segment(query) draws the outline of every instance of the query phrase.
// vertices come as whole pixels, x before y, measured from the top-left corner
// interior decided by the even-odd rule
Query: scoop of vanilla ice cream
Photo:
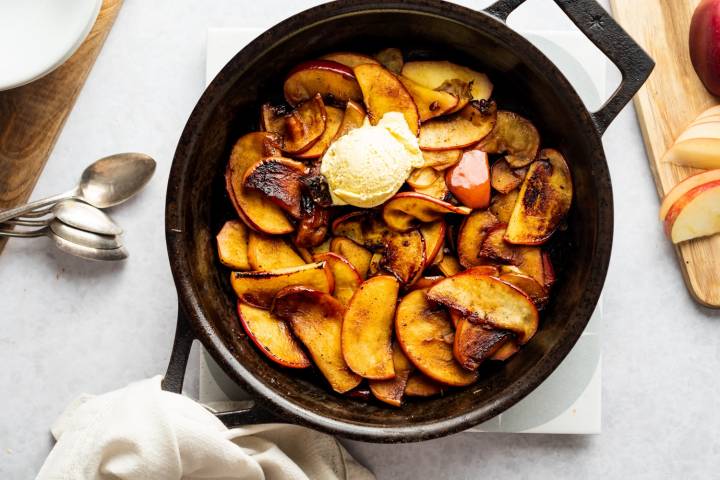
[[[413,168],[422,166],[424,162],[417,138],[410,130],[403,115],[398,112],[387,112],[374,127],[366,121],[364,125],[344,135],[330,145],[321,161],[321,172],[327,180],[331,195],[334,203],[340,205],[348,204],[364,208],[370,208],[381,204],[397,192],[408,177]]]

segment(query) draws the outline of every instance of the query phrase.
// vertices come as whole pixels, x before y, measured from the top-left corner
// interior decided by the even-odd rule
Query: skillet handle
[[[161,383],[162,390],[170,392],[181,394],[190,352],[195,337],[190,324],[182,308],[179,305],[176,332],[167,371]],[[287,423],[287,421],[279,418],[267,410],[260,407],[253,401],[249,401],[250,406],[245,409],[223,412],[213,412],[227,427],[231,427],[261,423]]]
[[[595,0],[553,0],[558,5],[588,39],[614,63],[622,74],[622,81],[616,90],[600,109],[591,115],[598,131],[602,135],[613,120],[638,91],[653,70],[655,63],[640,46],[615,21]],[[498,0],[484,11],[504,22],[510,14],[526,0]]]

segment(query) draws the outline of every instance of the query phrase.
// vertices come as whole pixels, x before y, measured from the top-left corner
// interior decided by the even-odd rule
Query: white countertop
[[[206,28],[271,23],[319,2],[282,0],[255,2],[170,0],[150,2],[127,0],[51,156],[33,196],[56,193],[73,185],[85,165],[96,158],[121,151],[138,150],[158,159],[157,176],[138,198],[111,213],[125,227],[130,259],[122,265],[95,264],[71,258],[52,249],[46,239],[10,241],[0,259],[0,479],[33,478],[52,445],[48,427],[68,402],[81,392],[100,393],[164,371],[175,326],[176,296],[167,261],[163,227],[165,183],[177,140],[188,116],[204,86]],[[462,434],[419,444],[387,446],[347,442],[349,449],[381,478],[565,478],[706,478],[720,466],[720,417],[717,413],[720,313],[696,306],[687,294],[672,250],[656,217],[658,203],[633,109],[628,106],[603,136],[614,185],[616,222],[613,255],[604,295],[603,356],[603,434],[596,436],[489,434]],[[569,24],[550,0],[530,0],[530,12],[519,12],[516,26],[558,28]],[[197,372],[191,371],[186,382],[189,395],[197,394]],[[466,6],[481,7],[489,1],[465,0]]]

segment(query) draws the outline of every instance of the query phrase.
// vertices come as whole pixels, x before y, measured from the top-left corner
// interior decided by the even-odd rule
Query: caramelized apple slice
[[[303,184],[302,180],[306,173],[306,168],[302,163],[282,157],[270,157],[256,163],[247,170],[244,180],[244,188],[262,193],[267,199],[285,211],[294,218],[302,218],[302,210],[301,200]]]
[[[246,226],[242,223],[236,220],[232,220],[226,222],[216,237],[218,254],[221,263],[226,266],[234,270],[248,270],[251,268],[248,258],[248,234]]]
[[[487,235],[498,224],[498,220],[490,211],[484,210],[474,212],[463,221],[458,234],[457,243],[457,250],[459,263],[466,268],[489,263],[488,260],[480,255],[480,251]]]
[[[391,345],[392,327],[399,287],[397,280],[393,277],[381,275],[371,278],[363,283],[352,298],[345,313],[342,326],[342,349],[345,360],[352,371],[365,378],[372,379],[387,379],[395,377]]]
[[[419,130],[419,117],[417,108],[411,96],[395,75],[380,65],[365,64],[354,67],[355,76],[361,88],[364,101],[367,108],[367,113],[371,124],[376,125],[386,112],[399,112],[403,114],[411,132],[417,135]]]
[[[284,96],[288,103],[294,106],[314,97],[318,94],[328,101],[332,100],[343,104],[349,100],[362,102],[362,93],[354,74],[352,68],[330,60],[313,60],[299,65],[292,70],[286,79],[284,85]]]
[[[422,153],[424,160],[424,166],[433,168],[438,171],[444,170],[458,163],[464,150],[458,149],[453,150],[449,150],[433,151],[423,150]]]
[[[427,223],[420,226],[419,230],[423,237],[426,251],[426,260],[425,264],[429,265],[433,263],[438,255],[442,250],[447,227],[445,221],[441,220],[431,223]]]
[[[497,361],[504,361],[506,360],[519,351],[520,347],[516,341],[512,340],[508,341],[499,348],[490,359]]]
[[[247,247],[249,264],[253,271],[267,271],[304,265],[306,263],[292,248],[284,238],[275,236],[273,237],[251,232],[249,238]]]
[[[427,187],[417,188],[413,187],[414,192],[421,194],[446,202],[452,197],[444,175],[439,175],[433,183]]]
[[[496,106],[494,101],[484,101],[472,101],[459,112],[445,117],[433,119],[422,124],[419,137],[419,147],[424,150],[450,150],[461,149],[476,144],[492,132],[496,122]]]
[[[542,284],[547,291],[549,291],[556,280],[556,276],[552,262],[550,256],[549,252],[542,252],[543,279],[540,283]]]
[[[553,233],[567,214],[571,206],[573,187],[569,169],[563,157],[558,151],[551,149],[545,149],[540,152],[539,159],[531,165],[523,183],[505,234],[505,240],[513,244],[536,245],[544,243]]]
[[[231,284],[238,297],[245,302],[261,308],[269,308],[275,295],[285,287],[298,285],[329,293],[333,291],[333,276],[325,261],[311,264],[259,272],[232,272],[231,277]]]
[[[540,144],[540,137],[538,131],[530,121],[519,115],[508,111],[498,111],[496,124],[493,130],[476,148],[488,153],[501,154],[506,154],[505,158],[511,167],[518,168],[529,165],[536,157]]]
[[[326,106],[326,119],[325,130],[317,141],[308,149],[303,152],[296,155],[297,158],[306,159],[319,158],[324,154],[331,142],[335,137],[342,123],[345,112],[345,110],[330,106]]]
[[[414,189],[419,188],[426,188],[433,184],[441,174],[431,167],[421,167],[413,170],[407,178],[407,182],[410,187]]]
[[[282,150],[291,155],[296,155],[307,150],[317,142],[326,129],[326,121],[327,113],[322,97],[318,94],[297,106],[294,110],[287,112],[279,107],[274,107],[269,104],[263,104],[261,111],[261,119],[263,130],[276,134],[282,139]]]
[[[311,248],[322,243],[325,239],[328,231],[329,215],[328,209],[320,206],[303,195],[301,205],[301,214],[294,242],[297,245],[304,248]]]
[[[449,255],[445,255],[442,260],[442,261],[437,264],[439,270],[446,276],[450,276],[454,275],[462,270],[462,267],[458,261],[455,257]]]
[[[426,297],[426,290],[415,290],[404,297],[398,306],[395,321],[396,336],[404,352],[412,363],[423,373],[434,380],[448,385],[459,386],[465,386],[474,382],[477,378],[476,374],[463,369],[453,356],[451,339],[453,332],[453,328],[447,313],[443,307],[429,302]],[[447,279],[438,283],[434,288],[446,281]]]
[[[421,373],[416,371],[410,374],[405,389],[404,394],[409,397],[428,397],[438,395],[442,393],[445,387],[441,384],[432,380]]]
[[[504,237],[506,229],[506,224],[499,223],[490,228],[486,235],[478,254],[482,258],[486,259],[493,262],[515,265],[522,261],[520,249],[516,246],[508,243],[504,241]]]
[[[400,346],[395,343],[393,346],[393,362],[395,373],[395,377],[387,380],[371,380],[368,382],[371,391],[377,399],[398,408],[401,404],[408,378],[414,367],[404,354]]]
[[[345,258],[354,266],[356,270],[363,279],[367,278],[367,274],[372,256],[371,252],[346,237],[334,237],[330,244],[330,251],[339,255]]]
[[[399,232],[405,232],[417,227],[422,223],[433,222],[439,220],[446,214],[451,213],[463,215],[470,215],[471,209],[464,207],[459,207],[423,194],[412,192],[401,192],[386,202],[382,213],[384,221],[390,229]]]
[[[332,225],[332,231],[334,235],[347,237],[359,244],[371,249],[376,249],[384,246],[385,240],[389,232],[388,227],[369,210],[363,210],[361,211],[355,211],[337,218]]]
[[[330,251],[330,248],[331,238],[328,238],[325,240],[320,244],[316,246],[310,248],[310,250],[313,255],[328,252]]]
[[[491,175],[491,184],[494,189],[501,193],[506,194],[520,186],[523,180],[523,178],[511,169],[509,164],[505,159],[501,159],[492,164]]]
[[[511,332],[499,330],[491,329],[473,322],[466,318],[460,318],[456,328],[453,348],[453,352],[456,359],[466,370],[476,370],[483,361],[491,357],[500,347],[514,336]]]
[[[525,293],[533,302],[538,309],[542,309],[546,304],[549,299],[548,294],[545,288],[533,278],[522,273],[505,273],[500,276],[499,279],[514,286]]]
[[[423,289],[427,289],[434,285],[441,280],[445,278],[444,276],[441,275],[437,276],[426,276],[420,277],[417,281],[407,288],[407,292]]]
[[[336,62],[346,66],[352,68],[358,65],[367,63],[376,64],[378,63],[378,61],[367,55],[354,52],[335,52],[321,56],[320,59]]]
[[[403,233],[394,233],[388,236],[386,242],[384,259],[382,265],[400,281],[404,284],[411,284],[422,272],[426,264],[426,247],[423,235],[417,230],[413,230]]]
[[[384,255],[380,252],[376,252],[372,254],[369,266],[367,276],[369,278],[378,275],[382,273],[386,273],[382,266]]]
[[[495,329],[511,331],[516,334],[518,343],[524,344],[532,337],[537,330],[539,319],[537,310],[529,298],[522,292],[509,284],[471,268],[439,282],[427,291],[428,299],[458,311],[466,318],[474,322],[486,325]]]
[[[489,99],[491,95],[493,86],[487,75],[474,71],[469,68],[446,61],[413,61],[405,64],[402,70],[402,75],[407,77],[426,87],[433,89],[439,88],[446,82],[456,79],[471,85],[471,90],[472,98],[476,100]]]
[[[514,190],[506,194],[497,194],[492,196],[489,210],[494,214],[495,214],[499,221],[503,223],[508,223],[514,209],[516,201],[518,197],[518,190]]]
[[[458,102],[458,98],[449,93],[430,89],[423,86],[406,77],[399,76],[398,78],[408,91],[416,105],[421,123],[431,119],[445,114],[454,108]]]
[[[290,368],[306,368],[310,366],[310,362],[301,347],[291,333],[287,324],[267,310],[255,307],[238,300],[237,307],[240,322],[246,333],[253,342],[268,358],[281,365]]]
[[[377,53],[376,56],[377,60],[388,70],[395,74],[400,74],[404,64],[403,56],[401,50],[394,48],[387,48]]]
[[[544,285],[546,280],[545,275],[545,270],[543,258],[543,253],[540,247],[526,246],[522,246],[518,248],[519,261],[517,262],[517,266],[521,273],[528,275],[542,285]]]
[[[326,293],[300,286],[296,286],[283,289],[277,295],[272,305],[272,313],[288,322],[294,334],[306,347],[315,364],[336,392],[343,393],[353,389],[363,380],[349,369],[343,358],[341,336],[344,308],[336,299]]]
[[[339,302],[345,306],[349,304],[350,299],[363,281],[360,275],[352,264],[346,259],[337,254],[330,252],[314,255],[314,260],[318,262],[323,261],[327,263],[334,278],[334,288],[333,295]]]
[[[343,117],[339,127],[332,141],[334,141],[351,131],[362,126],[366,117],[365,109],[359,104],[351,100],[347,102]]]

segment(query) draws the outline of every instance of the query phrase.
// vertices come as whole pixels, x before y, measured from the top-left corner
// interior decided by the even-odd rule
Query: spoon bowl
[[[107,208],[125,202],[143,188],[151,178],[156,168],[156,163],[150,156],[140,153],[129,152],[109,156],[98,160],[86,168],[82,174],[77,190],[80,198],[91,205],[100,208]]]

